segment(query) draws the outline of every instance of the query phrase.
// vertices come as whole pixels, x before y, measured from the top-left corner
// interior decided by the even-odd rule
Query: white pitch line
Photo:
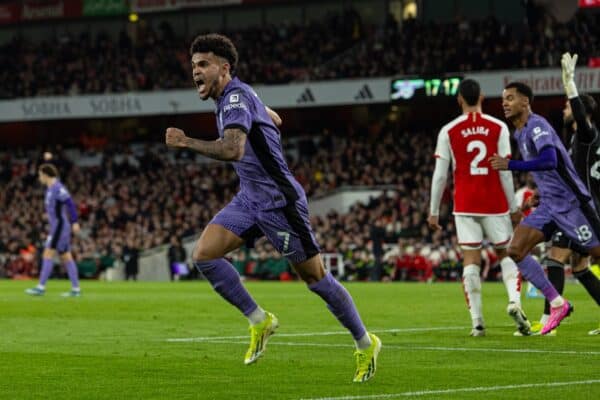
[[[557,387],[566,386],[585,385],[600,384],[600,379],[589,380],[560,382],[521,384],[514,385],[469,387],[463,388],[436,390],[429,390],[388,394],[363,395],[353,396],[328,397],[314,398],[304,398],[300,400],[355,400],[378,399],[388,399],[402,397],[414,397],[430,395],[439,395],[463,392],[486,392],[508,390],[531,388],[536,388]]]
[[[564,350],[550,350],[528,349],[480,348],[475,347],[471,348],[459,347],[422,346],[416,346],[386,345],[384,342],[383,349],[398,349],[408,351],[414,351],[419,350],[423,351],[474,352],[489,352],[512,353],[556,354],[577,355],[591,355],[593,356],[600,355],[600,351],[586,351]],[[334,344],[320,343],[298,342],[281,342],[276,340],[277,336],[275,336],[269,342],[269,346],[277,345],[282,346],[303,347],[350,348],[354,348],[353,344]],[[220,339],[207,341],[205,343],[226,344],[234,344],[247,345],[247,341],[225,340]]]
[[[416,332],[441,331],[446,330],[458,330],[469,329],[464,326],[451,326],[449,327],[434,327],[412,328],[398,328],[392,329],[372,330],[369,332],[378,333],[393,333]],[[243,336],[223,336],[219,337],[215,336],[210,336],[186,338],[171,338],[165,340],[168,342],[198,342],[219,340],[238,339],[245,339],[249,337],[247,335]],[[277,337],[297,337],[320,336],[349,335],[347,331],[330,331],[328,332],[317,332],[295,333],[277,333]]]
[[[565,350],[550,350],[528,349],[510,349],[488,348],[480,348],[450,347],[428,346],[416,346],[404,347],[396,346],[399,348],[420,350],[445,351],[464,351],[497,352],[520,353],[530,353],[553,354],[585,355],[600,355],[600,351],[587,351]]]

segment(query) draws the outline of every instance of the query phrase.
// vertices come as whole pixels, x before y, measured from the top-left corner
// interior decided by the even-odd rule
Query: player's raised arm
[[[586,110],[581,98],[580,97],[574,80],[575,72],[575,68],[577,60],[577,54],[572,55],[567,52],[562,55],[561,61],[563,85],[571,107],[573,118],[577,125],[576,133],[580,136],[579,138],[582,142],[587,143],[593,141],[595,137],[595,132],[590,121],[587,117]]]
[[[197,139],[186,136],[183,130],[171,127],[166,129],[166,144],[172,147],[187,148],[195,151],[205,156],[222,161],[238,161],[243,157],[246,139],[246,133],[242,130],[238,128],[225,128],[222,140],[208,141]]]

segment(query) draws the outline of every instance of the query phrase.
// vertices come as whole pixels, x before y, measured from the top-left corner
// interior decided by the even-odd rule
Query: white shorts
[[[473,250],[481,248],[482,240],[486,238],[497,248],[506,248],[511,239],[513,230],[511,221],[509,215],[483,216],[455,215],[455,221],[459,245],[464,249],[469,250]]]

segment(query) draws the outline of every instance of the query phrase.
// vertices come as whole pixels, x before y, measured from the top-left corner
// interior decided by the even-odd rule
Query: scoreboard
[[[391,81],[391,100],[407,100],[427,97],[450,96],[456,96],[462,77],[454,76],[452,77],[440,77],[401,79],[396,79]]]

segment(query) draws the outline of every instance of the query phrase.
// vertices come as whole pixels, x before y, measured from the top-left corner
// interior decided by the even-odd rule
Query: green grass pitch
[[[266,354],[255,365],[245,366],[242,361],[248,339],[247,322],[235,309],[219,298],[205,282],[151,283],[82,282],[82,298],[62,298],[58,295],[68,288],[68,281],[49,281],[45,297],[35,298],[22,293],[32,282],[0,281],[0,399],[325,399],[544,399],[600,399],[600,336],[588,336],[586,332],[599,326],[600,311],[580,285],[567,284],[566,295],[575,304],[575,312],[560,328],[556,337],[512,337],[514,329],[505,312],[506,300],[503,285],[496,283],[483,283],[484,312],[487,324],[487,337],[469,338],[470,320],[459,283],[433,284],[406,284],[354,283],[345,285],[353,296],[368,328],[378,333],[383,342],[376,376],[366,384],[351,383],[354,370],[353,343],[321,301],[300,283],[251,282],[247,286],[261,306],[279,316],[280,328],[269,344]],[[524,299],[524,308],[532,320],[538,318],[542,307],[542,300]],[[168,341],[189,338],[205,338],[197,341]]]

